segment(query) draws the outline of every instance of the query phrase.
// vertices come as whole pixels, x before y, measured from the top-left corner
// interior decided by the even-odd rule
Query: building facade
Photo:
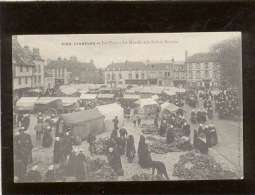
[[[220,79],[220,64],[219,64],[215,55],[211,53],[199,53],[192,56],[188,57],[186,62],[187,68],[187,79],[189,86],[198,87],[216,87],[219,85]]]
[[[187,84],[187,64],[183,61],[173,61],[173,85],[177,87],[185,87]]]
[[[117,63],[112,63],[108,65],[104,72],[105,84],[107,84],[113,87],[115,87],[123,85],[130,85],[134,84],[141,85],[145,85],[147,82],[147,76],[146,65],[142,62],[127,61],[123,62]]]
[[[31,51],[30,51],[28,46],[23,47],[22,48],[17,39],[17,36],[13,36],[12,39],[12,60],[13,80],[13,85],[14,97],[18,98],[24,95],[26,91],[33,88],[33,76],[35,64],[33,60],[33,56]]]
[[[33,75],[32,84],[33,88],[43,88],[44,86],[44,67],[45,61],[41,58],[39,49],[37,48],[33,48],[33,52],[32,55],[35,66],[34,65]]]
[[[54,86],[58,86],[62,85],[67,84],[69,83],[69,79],[70,73],[68,73],[68,61],[65,59],[58,58],[57,60],[48,60],[47,65],[45,68],[47,73],[47,75],[45,75],[47,79],[47,84],[48,82],[48,80],[54,80]]]
[[[55,85],[61,85],[71,83],[102,83],[104,82],[103,73],[100,69],[99,71],[94,64],[93,59],[89,62],[82,62],[78,61],[76,57],[74,56],[73,56],[69,58],[71,59],[63,59],[59,58],[56,60],[49,60],[47,64],[48,80],[52,80],[49,76],[50,74],[53,79],[55,83]]]
[[[147,60],[146,62],[136,61],[129,61],[117,63],[110,63],[105,70],[105,84],[107,84],[111,86],[115,86],[115,87],[123,85],[152,85],[169,86],[173,85],[173,67],[174,67],[171,61],[165,62],[161,61],[157,62],[153,61],[149,61]]]

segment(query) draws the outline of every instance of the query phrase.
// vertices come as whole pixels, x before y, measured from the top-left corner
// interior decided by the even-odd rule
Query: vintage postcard
[[[115,181],[210,180],[235,179],[243,179],[243,121],[241,32],[204,32],[202,33],[156,33],[100,34],[42,35],[12,35],[13,104],[13,136],[14,182],[22,183],[33,182],[82,182]]]

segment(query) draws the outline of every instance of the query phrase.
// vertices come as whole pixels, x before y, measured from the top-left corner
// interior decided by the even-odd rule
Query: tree
[[[221,75],[221,79],[227,86],[234,87],[241,89],[242,79],[241,49],[241,39],[239,38],[231,38],[233,39],[228,39],[220,42],[216,44],[211,48],[212,52],[216,53],[217,58],[220,64]]]

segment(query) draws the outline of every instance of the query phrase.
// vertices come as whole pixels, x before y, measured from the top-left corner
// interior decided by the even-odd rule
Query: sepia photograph
[[[212,180],[243,180],[243,103],[242,80],[242,32],[198,32],[196,33],[140,33],[118,34],[78,34],[12,35],[13,141],[14,183],[62,182],[155,181]]]

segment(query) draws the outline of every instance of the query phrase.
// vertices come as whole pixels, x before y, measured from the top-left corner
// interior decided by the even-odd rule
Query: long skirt
[[[50,147],[51,147],[53,140],[51,135],[50,132],[45,132],[43,136],[42,142],[42,146],[47,148]]]

